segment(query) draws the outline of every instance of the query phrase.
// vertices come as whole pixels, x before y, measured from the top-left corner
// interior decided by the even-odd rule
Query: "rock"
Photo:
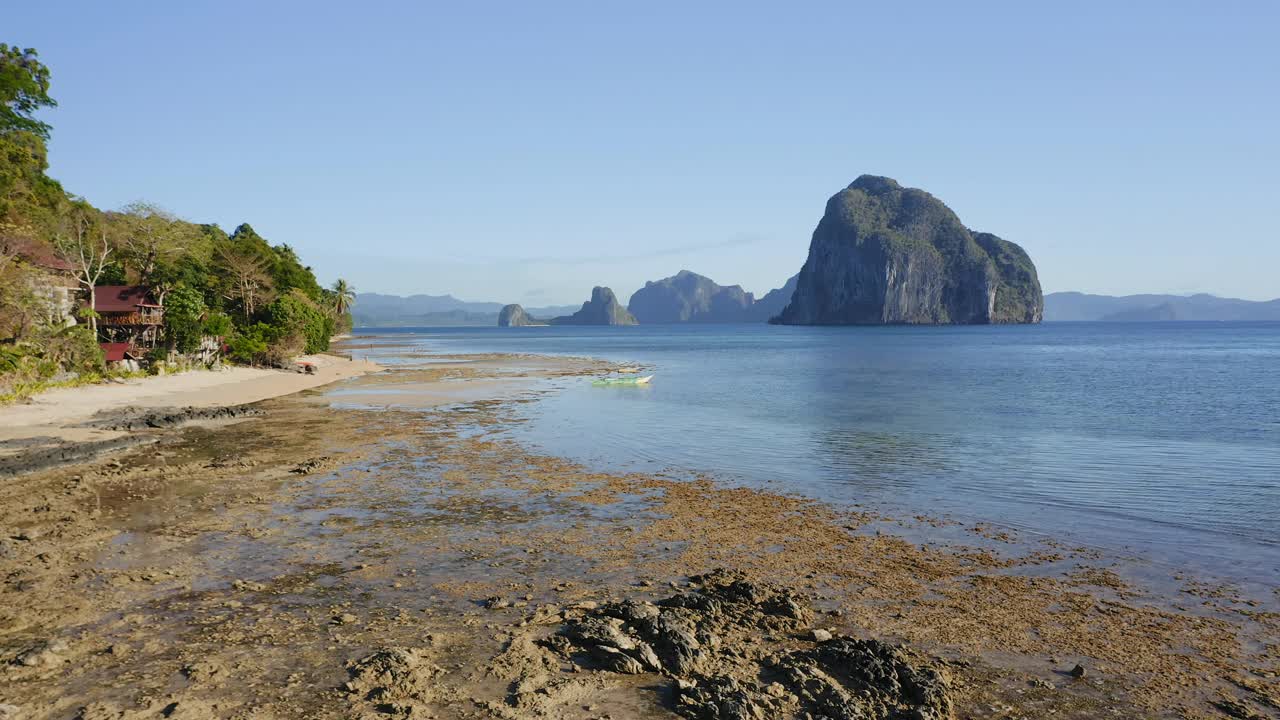
[[[631,296],[627,307],[639,323],[738,323],[748,321],[750,309],[755,303],[754,296],[739,286],[720,286],[707,277],[682,269],[676,276],[648,282]]]
[[[544,326],[548,323],[536,319],[528,315],[522,306],[518,304],[508,304],[501,309],[498,318],[498,327]]]
[[[408,648],[390,647],[378,650],[358,660],[348,663],[347,669],[351,679],[344,686],[347,691],[363,699],[381,703],[411,700],[430,700],[436,685],[433,681],[445,670],[428,661],[424,651]]]
[[[55,639],[43,642],[19,653],[15,659],[15,664],[27,667],[46,667],[58,665],[65,661],[62,655],[68,648],[68,644],[64,641]]]
[[[1082,664],[1077,664],[1069,671],[1069,675],[1074,678],[1082,678],[1086,676],[1087,672],[1086,668]]]
[[[593,289],[591,299],[585,303],[579,311],[571,315],[554,318],[548,322],[552,325],[636,325],[637,321],[626,309],[619,304],[612,290],[606,287],[597,286]]]
[[[771,703],[765,701],[768,697],[752,682],[739,680],[729,676],[715,676],[704,679],[699,685],[678,689],[674,709],[683,716],[697,720],[762,720],[778,716],[771,711]]]
[[[22,716],[23,712],[21,707],[19,706],[7,703],[0,703],[0,720],[19,720]]]
[[[181,671],[192,683],[206,683],[221,675],[225,676],[226,672],[226,667],[214,660],[206,659],[191,663],[183,667]]]
[[[900,648],[875,641],[835,636],[829,631],[815,628],[810,634],[821,643],[807,650],[781,652],[761,646],[772,632],[798,633],[811,613],[800,595],[777,585],[753,582],[736,573],[718,571],[691,579],[695,587],[654,604],[629,601],[604,603],[595,611],[567,621],[559,633],[538,643],[563,657],[585,651],[598,669],[629,674],[658,669],[672,678],[674,710],[692,720],[759,719],[782,717],[807,717],[837,720],[948,720],[954,715],[948,678],[936,669],[914,664]]]
[[[627,674],[638,674],[644,672],[645,668],[635,659],[618,649],[607,645],[596,645],[589,650],[601,669]]]
[[[1235,699],[1225,699],[1213,702],[1213,706],[1226,715],[1232,718],[1236,718],[1240,720],[1266,720],[1266,716],[1256,712],[1243,702]]]
[[[988,233],[971,232],[945,204],[920,189],[904,188],[890,178],[863,175],[828,201],[824,214],[813,234],[809,254],[799,276],[794,295],[775,322],[799,325],[1036,323],[1043,318],[1043,296],[1033,263],[1022,248]]]
[[[721,286],[704,276],[682,269],[676,276],[648,282],[631,296],[627,307],[640,323],[723,323],[764,322],[780,313],[789,301],[794,291],[796,276],[787,281],[783,288],[773,290],[758,300],[739,285]]]
[[[120,707],[113,703],[99,702],[92,702],[87,705],[80,708],[75,717],[75,720],[121,720],[125,717],[125,713]]]

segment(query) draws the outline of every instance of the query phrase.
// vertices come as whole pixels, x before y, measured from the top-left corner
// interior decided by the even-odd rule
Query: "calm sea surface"
[[[1146,559],[1156,563],[1265,584],[1280,584],[1280,324],[1209,323],[1147,324],[1050,323],[1038,326],[809,328],[738,325],[542,328],[465,328],[361,331],[411,341],[430,352],[518,352],[591,356],[653,365],[656,376],[650,387],[595,387],[577,380],[533,406],[531,421],[514,431],[519,438],[547,452],[617,469],[705,471],[727,481],[789,490],[832,501],[869,504],[892,512],[937,514],[967,522],[986,521]]]

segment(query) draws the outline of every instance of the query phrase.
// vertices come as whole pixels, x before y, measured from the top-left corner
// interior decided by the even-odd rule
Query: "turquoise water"
[[[521,439],[552,453],[615,469],[703,471],[730,482],[787,490],[838,502],[870,504],[890,512],[946,516],[966,522],[984,521],[1148,559],[1154,562],[1259,583],[1280,583],[1280,324],[1131,324],[1051,323],[1037,326],[800,328],[759,325],[376,330],[435,352],[518,352],[591,356],[652,365],[656,376],[651,387],[597,387],[575,381],[533,406],[530,422],[514,431]]]

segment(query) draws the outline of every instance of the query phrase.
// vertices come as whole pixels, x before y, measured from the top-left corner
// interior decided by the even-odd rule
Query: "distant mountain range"
[[[632,296],[628,308],[640,323],[671,323],[694,322],[708,323],[765,322],[780,313],[792,296],[798,278],[794,276],[781,288],[771,291],[758,300],[739,286],[721,286],[703,276],[687,271],[682,271],[675,276],[648,283]],[[554,319],[564,319],[560,324],[574,324],[568,320],[584,309],[581,305],[536,307],[526,308],[494,302],[467,302],[448,295],[416,295],[405,297],[375,293],[358,293],[352,310],[354,326],[361,327],[493,326],[503,324],[499,319],[504,307],[508,308],[505,324],[521,325],[529,321],[546,323]],[[609,291],[609,297],[600,299],[603,314],[619,320],[627,310],[620,306]],[[519,321],[511,323],[512,317],[520,317]]]
[[[1187,296],[1150,294],[1122,296],[1093,295],[1076,292],[1059,292],[1045,295],[1044,321],[1150,322],[1157,321],[1280,321],[1280,300],[1256,301],[1219,297],[1207,294],[1199,294]]]
[[[495,302],[467,302],[446,294],[437,296],[420,294],[406,297],[374,293],[358,293],[352,310],[354,325],[358,327],[426,327],[449,326],[495,326],[503,304]],[[536,317],[552,317],[570,314],[578,310],[580,305],[529,308],[528,313]]]
[[[1143,322],[1166,321],[1280,321],[1280,300],[1253,301],[1200,294],[1187,296],[1152,294],[1121,296],[1094,295],[1076,292],[1058,292],[1045,295],[1044,318],[1045,322],[1066,321]],[[684,271],[672,277],[649,283],[631,297],[629,308],[641,323],[676,322],[763,322],[782,311],[795,290],[796,277],[792,277],[783,288],[774,290],[757,300],[737,286],[720,286],[702,276]],[[495,302],[467,302],[448,295],[416,295],[405,297],[373,293],[359,293],[352,311],[356,327],[495,326],[503,304]],[[530,317],[553,318],[578,312],[580,305],[525,308]]]

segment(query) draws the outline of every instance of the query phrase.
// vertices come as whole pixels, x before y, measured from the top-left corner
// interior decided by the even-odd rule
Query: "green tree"
[[[279,332],[280,338],[300,333],[305,342],[304,352],[311,353],[322,352],[328,349],[329,340],[333,333],[334,323],[332,317],[324,311],[301,290],[294,288],[274,301],[268,311],[270,325]]]
[[[183,353],[191,353],[199,348],[204,326],[203,321],[206,309],[202,293],[185,285],[178,285],[168,292],[164,308],[164,326],[166,338],[171,348]]]
[[[56,104],[48,94],[50,74],[48,68],[39,62],[34,50],[16,48],[0,43],[0,221],[23,227],[26,231],[48,237],[56,225],[60,207],[66,202],[66,195],[59,184],[47,176],[47,150],[45,142],[49,134],[49,125],[34,118],[37,111]]]
[[[349,285],[344,279],[339,278],[333,285],[332,289],[334,306],[333,307],[335,315],[340,317],[349,313],[351,307],[355,301],[355,295],[354,288]]]
[[[221,338],[225,338],[231,335],[234,329],[233,323],[230,317],[226,314],[220,311],[212,311],[207,314],[204,322],[203,333],[206,335]]]
[[[39,61],[37,52],[32,48],[21,49],[0,43],[0,133],[21,132],[31,133],[48,140],[50,129],[49,125],[35,118],[35,114],[40,108],[56,106],[56,102],[48,95],[50,84],[50,70]]]
[[[264,323],[257,323],[239,329],[230,339],[228,343],[230,360],[246,364],[263,364],[267,359],[270,345],[277,340],[278,334],[275,328]]]
[[[129,204],[119,212],[110,215],[116,230],[123,257],[130,269],[134,271],[138,284],[151,287],[163,304],[165,294],[177,283],[187,259],[200,237],[198,226],[182,221],[171,213],[154,204],[139,201]]]

